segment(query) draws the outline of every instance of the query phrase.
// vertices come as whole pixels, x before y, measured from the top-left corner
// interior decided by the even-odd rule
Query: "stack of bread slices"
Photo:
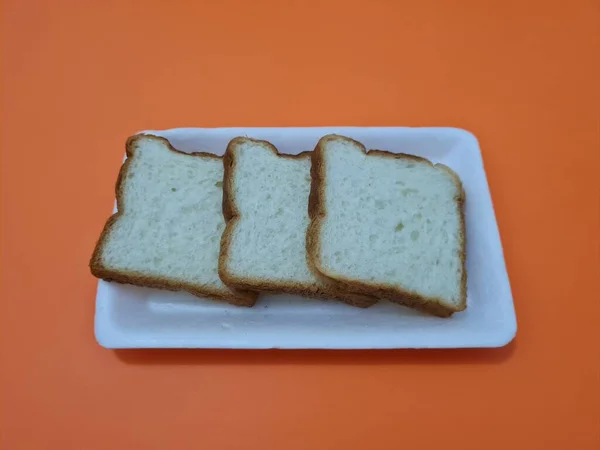
[[[163,289],[187,291],[195,295],[225,301],[238,306],[252,307],[261,293],[284,293],[342,301],[352,306],[366,308],[384,298],[443,318],[466,308],[464,193],[459,177],[447,167],[413,155],[366,149],[360,142],[340,135],[326,135],[318,141],[314,150],[294,155],[282,154],[269,142],[239,136],[229,142],[223,157],[208,153],[182,153],[164,138],[143,134],[129,138],[126,145],[127,158],[121,169],[116,188],[118,211],[106,223],[89,264],[94,275],[105,280]]]

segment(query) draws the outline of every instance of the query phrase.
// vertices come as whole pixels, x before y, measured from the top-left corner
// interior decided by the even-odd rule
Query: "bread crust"
[[[285,293],[323,299],[334,299],[343,301],[349,305],[364,308],[368,307],[376,303],[377,299],[367,295],[354,293],[351,289],[342,289],[340,285],[328,279],[318,278],[323,281],[323,286],[298,282],[280,283],[245,277],[238,277],[232,274],[228,267],[230,249],[233,232],[240,218],[240,213],[236,206],[236,201],[233,188],[236,159],[236,150],[239,145],[245,142],[252,142],[263,145],[277,157],[294,160],[311,158],[311,152],[307,151],[294,155],[280,153],[274,145],[269,142],[243,137],[236,137],[229,142],[223,158],[224,170],[223,199],[223,214],[227,225],[222,235],[219,260],[219,275],[223,282],[238,289],[255,290],[276,293]]]
[[[144,275],[133,271],[118,271],[105,266],[102,261],[102,253],[113,226],[126,212],[126,205],[124,201],[124,194],[127,176],[131,161],[135,158],[136,142],[141,139],[150,139],[159,141],[167,146],[170,151],[194,157],[199,157],[215,159],[222,159],[218,156],[210,153],[201,152],[189,153],[182,152],[174,148],[166,138],[142,134],[129,137],[126,143],[126,150],[127,158],[120,170],[115,189],[118,211],[107,220],[98,240],[89,264],[92,273],[95,277],[110,281],[139,286],[175,291],[185,291],[197,296],[210,298],[215,300],[227,302],[237,306],[253,306],[259,295],[255,292],[240,290],[234,291],[230,294],[223,291],[208,288],[194,284],[173,280],[167,277],[160,277]]]
[[[311,189],[309,201],[309,214],[311,221],[307,233],[307,254],[310,266],[324,277],[328,278],[353,291],[387,299],[393,302],[417,309],[439,317],[450,317],[453,313],[466,309],[467,272],[465,263],[466,259],[466,241],[465,222],[463,206],[465,198],[465,194],[460,179],[456,173],[446,166],[439,164],[433,165],[429,160],[413,155],[377,150],[367,150],[363,144],[348,137],[337,135],[327,135],[320,139],[315,149],[312,153],[311,181]],[[459,195],[455,199],[461,223],[460,236],[462,250],[460,256],[462,267],[460,303],[455,305],[445,303],[442,299],[435,297],[426,297],[396,286],[379,283],[368,283],[330,273],[320,262],[320,231],[327,214],[325,203],[325,161],[323,157],[324,145],[333,140],[341,140],[358,146],[365,155],[369,155],[394,159],[410,159],[431,165],[447,172],[452,176],[459,190]]]

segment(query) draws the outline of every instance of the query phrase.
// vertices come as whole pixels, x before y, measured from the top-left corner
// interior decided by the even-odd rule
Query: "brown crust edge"
[[[324,276],[354,291],[386,299],[402,305],[414,308],[439,317],[449,317],[455,312],[463,311],[466,307],[466,289],[467,285],[466,258],[466,239],[464,209],[465,194],[460,179],[456,173],[449,168],[441,164],[433,165],[429,160],[413,155],[376,150],[367,150],[363,144],[348,137],[337,135],[326,135],[320,139],[312,155],[311,177],[312,181],[309,202],[309,215],[311,219],[307,234],[307,253],[310,264],[313,268]],[[325,165],[323,155],[323,148],[326,143],[337,139],[341,139],[358,146],[365,155],[373,155],[395,159],[411,159],[431,165],[447,172],[452,176],[459,189],[459,196],[456,201],[461,223],[462,252],[460,257],[462,265],[461,290],[461,299],[459,305],[448,305],[442,299],[425,297],[410,291],[396,287],[383,284],[366,283],[350,279],[329,273],[320,260],[320,230],[326,215],[324,202],[325,172]]]
[[[174,291],[185,291],[200,297],[207,297],[215,300],[227,302],[237,306],[253,306],[256,302],[258,294],[250,291],[233,291],[231,296],[220,291],[201,287],[192,283],[184,283],[167,278],[141,275],[132,271],[118,271],[110,269],[103,264],[101,256],[104,246],[113,226],[125,212],[126,206],[124,200],[125,179],[129,169],[130,163],[135,156],[135,147],[138,140],[143,139],[157,140],[165,144],[170,151],[192,156],[222,159],[218,156],[210,153],[201,152],[187,153],[175,149],[167,139],[151,135],[139,134],[128,138],[126,144],[126,152],[127,158],[120,169],[115,188],[117,204],[117,211],[106,222],[98,240],[89,263],[91,273],[96,277],[110,282],[114,281],[120,283],[152,288]]]
[[[221,239],[219,262],[219,275],[223,282],[238,289],[255,290],[276,293],[285,293],[321,299],[333,299],[340,300],[352,306],[364,308],[371,306],[378,301],[371,296],[349,292],[328,280],[319,279],[323,281],[324,287],[292,282],[288,283],[270,282],[263,280],[244,277],[237,277],[228,270],[228,265],[232,234],[239,219],[239,212],[236,205],[233,187],[233,175],[235,168],[235,155],[237,146],[245,142],[253,142],[262,145],[278,157],[295,160],[296,159],[311,158],[311,152],[307,151],[294,155],[280,153],[272,143],[245,137],[236,137],[230,141],[223,157],[224,171],[223,196],[223,214],[226,222],[226,226]]]

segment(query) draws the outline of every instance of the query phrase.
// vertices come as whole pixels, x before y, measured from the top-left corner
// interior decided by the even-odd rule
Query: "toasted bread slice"
[[[270,142],[240,137],[229,142],[224,158],[225,169],[223,211],[227,224],[222,238],[219,265],[219,276],[229,285],[242,289],[288,293],[320,298],[330,298],[342,300],[353,306],[368,307],[377,301],[373,297],[341,291],[334,283],[322,281],[314,275],[308,266],[306,256],[306,232],[309,224],[308,207],[311,180],[310,175],[311,160],[309,151],[296,155],[280,154]]]
[[[328,135],[319,141],[312,156],[312,188],[310,206],[311,224],[308,231],[307,246],[309,260],[321,274],[359,292],[386,299],[445,318],[466,308],[465,225],[463,213],[464,192],[458,176],[447,167],[439,164],[433,165],[427,160],[419,157],[376,150],[367,151],[361,143],[342,136]]]
[[[116,188],[118,211],[107,222],[97,244],[90,263],[92,274],[104,280],[162,289],[187,291],[195,295],[224,301],[241,306],[253,306],[257,297],[256,293],[232,289],[224,284],[218,276],[218,259],[220,238],[225,225],[221,210],[222,196],[223,165],[220,157],[206,153],[187,154],[174,149],[166,139],[148,135],[136,135],[129,139],[126,146],[127,158],[121,169]]]

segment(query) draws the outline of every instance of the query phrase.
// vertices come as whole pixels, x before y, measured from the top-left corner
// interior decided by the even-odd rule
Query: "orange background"
[[[213,1],[6,1],[2,2],[1,293],[1,449],[287,449],[600,449],[599,201],[600,187],[600,3],[596,0],[546,1]],[[139,130],[185,126],[302,126],[331,125],[442,125],[468,128],[479,137],[498,218],[520,327],[514,344],[499,350],[336,352],[307,351],[108,351],[96,345],[93,335],[95,283],[86,264],[113,202],[113,187],[123,155],[125,137]]]

